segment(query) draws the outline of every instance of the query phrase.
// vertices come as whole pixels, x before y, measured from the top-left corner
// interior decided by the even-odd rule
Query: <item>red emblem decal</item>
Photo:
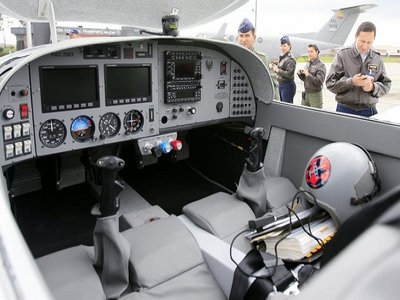
[[[322,156],[318,156],[313,159],[312,160],[309,164],[306,171],[305,178],[307,183],[311,188],[316,189],[320,188],[326,184],[329,179],[331,172],[331,166],[330,162],[326,157]]]

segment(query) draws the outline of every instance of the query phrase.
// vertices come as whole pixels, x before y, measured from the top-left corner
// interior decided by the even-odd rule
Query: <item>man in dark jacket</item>
[[[356,40],[353,45],[342,49],[338,52],[332,64],[326,80],[326,85],[329,90],[336,94],[337,107],[335,111],[346,113],[369,117],[377,113],[376,105],[380,97],[384,96],[390,90],[391,80],[387,77],[383,61],[379,53],[371,49],[374,40],[376,36],[376,28],[374,24],[370,22],[363,22],[358,28],[355,36]]]
[[[317,45],[311,44],[308,46],[307,53],[309,61],[303,70],[300,69],[297,73],[298,77],[304,82],[305,91],[302,95],[302,105],[314,107],[322,109],[323,103],[322,88],[325,78],[326,72],[326,68],[324,64],[320,61],[319,56],[319,50]]]

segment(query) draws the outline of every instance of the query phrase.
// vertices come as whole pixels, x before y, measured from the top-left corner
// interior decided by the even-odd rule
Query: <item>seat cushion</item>
[[[225,239],[242,230],[248,227],[248,221],[255,219],[255,215],[248,205],[234,196],[223,192],[220,192],[191,203],[190,203],[183,208],[183,213],[197,225],[207,231],[223,239]]]
[[[164,211],[160,206],[156,205],[139,210],[130,212],[126,214],[123,214],[122,217],[130,227],[134,227],[140,225],[162,218],[167,217],[170,215]]]
[[[146,288],[150,288],[168,280],[180,274],[201,264],[204,262],[201,252],[194,238],[182,223],[176,216],[170,216],[168,217],[159,219],[130,229],[123,232],[123,234],[130,243],[132,248],[130,260],[134,267],[137,277],[139,285]]]
[[[106,299],[100,280],[92,264],[92,262],[84,246],[76,246],[53,253],[36,259],[37,264],[53,296],[57,300],[67,300],[72,299],[81,300],[90,299],[97,300]]]
[[[228,299],[227,298],[218,285],[205,264],[201,264],[183,273],[176,276],[165,282],[163,282],[156,286],[150,289],[145,288],[138,292],[131,293],[121,298],[121,300],[153,300],[157,299],[170,300],[203,300],[207,299],[218,300]]]

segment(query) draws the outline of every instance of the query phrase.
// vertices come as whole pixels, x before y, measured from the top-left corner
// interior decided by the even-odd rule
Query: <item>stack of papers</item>
[[[321,246],[320,243],[324,244],[330,240],[336,232],[336,228],[333,221],[330,217],[327,216],[310,222],[310,227],[308,224],[304,224],[304,228],[309,231],[311,227],[311,234],[320,240],[319,244],[317,240],[305,232],[302,227],[298,227],[289,232],[287,228],[276,228],[276,230],[270,231],[262,235],[258,235],[252,239],[252,242],[264,242],[266,246],[266,252],[270,253],[275,255],[275,246],[280,239],[285,238],[277,245],[277,254],[279,258],[289,260],[297,261],[313,255],[321,250]]]

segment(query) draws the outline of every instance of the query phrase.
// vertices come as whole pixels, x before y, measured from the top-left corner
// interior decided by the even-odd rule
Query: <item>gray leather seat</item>
[[[123,234],[130,243],[132,247],[131,256],[130,260],[136,273],[135,282],[132,282],[132,286],[138,286],[138,290],[122,297],[123,300],[150,299],[181,300],[228,299],[222,291],[205,262],[201,252],[196,242],[191,234],[177,217],[173,216],[169,216],[130,229],[123,232]]]
[[[131,249],[129,261],[130,265],[130,292],[124,294],[120,299],[149,299],[184,300],[191,299],[195,300],[206,299],[222,300],[227,298],[211,273],[193,236],[176,216],[163,215],[160,219],[138,225],[121,233]],[[36,260],[39,268],[55,300],[84,299],[102,300],[106,298],[100,278],[93,266],[94,260],[93,247],[76,246],[41,257]]]
[[[194,223],[198,226],[228,243],[231,243],[236,234],[245,229],[248,228],[248,221],[256,218],[255,217],[254,213],[246,203],[232,195],[222,192],[220,192],[188,204],[183,209],[183,213]],[[247,253],[251,249],[251,246],[247,239],[241,237],[236,240],[234,247]]]
[[[46,282],[51,293],[56,300],[68,300],[72,299],[77,300],[85,300],[89,299],[98,300],[106,299],[99,277],[92,264],[92,260],[87,247],[83,246],[76,246],[59,251],[36,259],[37,264]]]
[[[188,204],[183,209],[183,213],[194,223],[198,226],[222,239],[228,243],[231,243],[234,237],[240,232],[248,227],[248,221],[256,219],[256,217],[250,206],[238,197],[239,190],[237,194],[232,195],[222,192],[217,193]],[[297,190],[291,181],[284,177],[263,177],[257,184],[257,197],[266,197],[263,201],[268,203],[278,215],[286,212],[284,205],[292,200]],[[235,242],[234,247],[246,253],[251,249],[251,245],[247,239],[242,234]],[[252,197],[252,185],[248,184],[246,188],[246,196]]]

